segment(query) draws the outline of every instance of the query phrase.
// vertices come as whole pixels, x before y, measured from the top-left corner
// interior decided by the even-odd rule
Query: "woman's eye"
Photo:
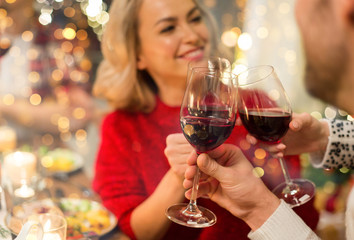
[[[160,33],[164,33],[173,31],[175,27],[173,26],[168,26],[164,28],[160,31]]]
[[[198,16],[192,18],[191,21],[192,22],[200,22],[202,20],[202,16],[198,15]]]

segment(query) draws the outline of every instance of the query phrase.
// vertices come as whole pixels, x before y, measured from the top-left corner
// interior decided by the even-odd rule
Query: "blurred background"
[[[304,63],[301,41],[294,17],[294,0],[202,0],[215,16],[219,29],[220,42],[234,53],[235,59],[233,66],[234,72],[238,73],[248,67],[263,64],[273,65],[277,72],[290,98],[295,112],[307,112],[316,118],[341,119],[354,120],[347,113],[314,99],[306,93],[303,83]],[[108,12],[111,0],[36,0],[34,6],[39,22],[43,26],[53,26],[53,36],[62,43],[59,47],[65,52],[71,51],[75,57],[81,57],[80,69],[87,74],[87,80],[91,85],[94,81],[96,68],[101,59],[100,46],[100,41],[104,27],[109,18]],[[303,167],[303,176],[315,182],[317,187],[316,206],[322,213],[320,227],[325,234],[324,239],[340,239],[343,229],[343,212],[345,208],[345,202],[351,183],[351,170],[344,168],[333,171],[312,168],[305,153],[301,158],[301,163]],[[53,120],[60,132],[59,139],[86,157],[85,171],[92,177],[92,167],[98,142],[98,134],[99,118],[91,117],[91,122],[84,127],[73,131],[68,128],[69,120],[57,117]],[[0,56],[7,54],[15,56],[17,52],[11,45],[10,41],[2,34],[2,30],[11,25],[13,21],[8,15],[6,9],[0,9]],[[56,137],[49,134],[38,138],[37,145],[45,146],[49,148],[54,144]],[[3,105],[10,106],[14,103],[12,94],[0,95]],[[32,104],[39,104],[41,100],[32,96],[28,96]],[[61,74],[51,76],[58,81],[61,81]],[[0,114],[0,126],[7,124]],[[73,69],[70,76],[74,79],[77,73]],[[98,101],[94,103],[104,108],[105,104]],[[15,2],[15,0],[0,0],[2,2]],[[21,36],[26,40],[26,32]],[[71,60],[64,58],[63,62]],[[4,137],[0,133],[0,140]],[[81,118],[79,113],[76,118]],[[22,16],[26,17],[25,11]]]

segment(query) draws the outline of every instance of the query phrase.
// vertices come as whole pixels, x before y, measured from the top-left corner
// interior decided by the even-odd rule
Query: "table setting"
[[[84,159],[79,153],[67,148],[57,148],[49,150],[30,151],[17,148],[2,150],[1,169],[0,208],[0,238],[6,240],[45,239],[83,239],[128,239],[117,227],[117,217],[102,205],[99,197],[91,188],[91,181],[83,171]]]

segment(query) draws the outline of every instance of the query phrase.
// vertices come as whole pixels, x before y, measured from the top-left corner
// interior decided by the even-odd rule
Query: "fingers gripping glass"
[[[238,107],[238,112],[243,124],[250,134],[262,141],[271,144],[278,143],[288,130],[292,114],[291,106],[285,91],[279,79],[272,66],[258,66],[247,70],[238,75],[239,88],[238,93],[239,100]],[[291,179],[288,172],[287,167],[283,158],[279,158],[279,162],[285,179],[285,182],[277,186],[273,191],[275,195],[284,200],[293,207],[301,205],[309,201],[314,196],[315,190],[315,186],[311,181],[304,179]]]
[[[195,149],[198,154],[205,153],[221,145],[230,135],[234,127],[236,116],[236,90],[236,77],[230,72],[208,67],[195,67],[189,71],[187,87],[181,107],[180,118],[181,127],[185,137],[188,141]],[[167,209],[166,214],[169,219],[181,225],[197,228],[208,227],[216,223],[216,217],[213,212],[203,207],[197,206],[197,192],[199,184],[200,173],[199,168],[193,182],[191,199],[189,203],[182,203],[171,206]]]

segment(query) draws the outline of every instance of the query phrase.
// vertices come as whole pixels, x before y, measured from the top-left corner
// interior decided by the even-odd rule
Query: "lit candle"
[[[11,182],[16,185],[22,185],[27,182],[27,183],[30,182],[33,177],[37,175],[36,168],[37,161],[34,154],[27,152],[21,152],[17,151],[6,155],[4,158],[4,164],[3,166],[4,172]]]
[[[22,184],[20,188],[16,189],[14,192],[15,195],[22,198],[28,198],[34,196],[35,192],[32,188],[28,187],[26,184]]]

